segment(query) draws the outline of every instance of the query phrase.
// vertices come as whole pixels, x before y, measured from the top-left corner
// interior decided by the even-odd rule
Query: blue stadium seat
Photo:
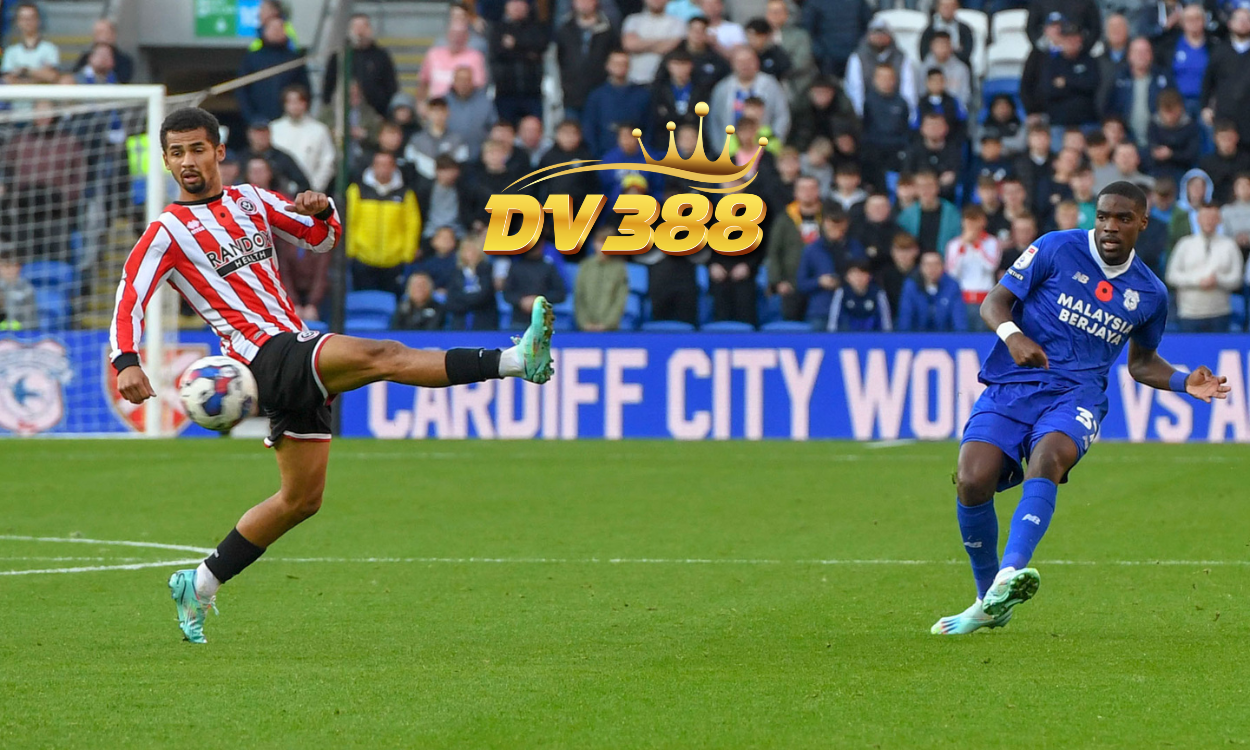
[[[75,273],[72,265],[58,261],[37,261],[25,264],[22,268],[21,276],[37,288],[69,288],[74,282]]]
[[[629,283],[629,289],[632,295],[646,296],[649,291],[649,271],[648,267],[637,263],[627,262],[626,265]]]
[[[389,319],[394,314],[397,304],[397,299],[395,295],[386,291],[367,290],[347,293],[345,302],[347,317],[353,317],[359,315],[384,315]]]
[[[693,332],[696,330],[694,326],[682,321],[647,321],[642,324],[641,329],[648,332],[668,332],[672,333],[681,332]]]
[[[748,323],[737,321],[714,321],[703,325],[700,330],[704,332],[735,333],[754,332],[755,328]]]
[[[780,333],[808,333],[813,331],[811,324],[800,321],[790,321],[780,320],[764,324],[761,329],[762,331]]]
[[[640,297],[631,293],[626,300],[625,306],[621,321],[619,330],[624,331],[633,331],[637,329],[643,318],[642,305]]]
[[[39,318],[39,325],[42,330],[63,330],[68,329],[72,311],[69,294],[67,288],[35,288],[35,300]]]
[[[554,303],[552,306],[555,317],[554,325],[556,330],[561,331],[575,330],[574,317],[574,296],[571,291],[562,303]]]
[[[566,260],[560,267],[569,297],[572,298],[576,285],[576,281],[581,264]]]
[[[345,326],[348,332],[364,332],[385,331],[390,328],[391,316],[374,313],[360,313],[347,316]]]
[[[1242,293],[1229,295],[1232,308],[1231,330],[1236,331],[1243,331],[1247,330],[1247,294],[1250,294],[1250,287],[1247,287]]]
[[[313,320],[311,321],[305,320],[304,323],[307,328],[314,331],[323,332],[329,332],[329,326],[326,322],[318,320]]]
[[[696,282],[701,294],[706,294],[709,288],[709,273],[706,265],[701,264],[696,266]]]
[[[512,306],[506,302],[502,292],[496,292],[496,301],[499,318],[499,325],[501,330],[506,330],[510,328],[512,317]]]

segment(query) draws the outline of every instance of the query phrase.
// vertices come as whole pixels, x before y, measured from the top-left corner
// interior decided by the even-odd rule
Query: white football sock
[[[512,347],[501,351],[499,370],[500,377],[523,377],[525,373],[523,360],[518,346]]]
[[[210,600],[214,597],[221,585],[206,564],[201,562],[196,571],[195,582],[196,596],[202,602],[206,602]]]

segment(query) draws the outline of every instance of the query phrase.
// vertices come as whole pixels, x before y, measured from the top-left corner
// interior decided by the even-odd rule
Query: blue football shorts
[[[1047,434],[1057,432],[1067,435],[1077,446],[1079,463],[1097,436],[1100,425],[1107,412],[1108,400],[1105,392],[1095,387],[1071,387],[1024,383],[990,384],[975,403],[962,435],[961,444],[972,441],[988,443],[997,447],[1006,455],[998,486],[999,492],[1022,483],[1024,479],[1024,466],[1035,445]]]

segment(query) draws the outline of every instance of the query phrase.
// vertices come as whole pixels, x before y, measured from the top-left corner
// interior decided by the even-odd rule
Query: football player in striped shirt
[[[533,300],[530,326],[514,347],[504,350],[454,349],[443,352],[411,349],[395,342],[315,332],[302,323],[282,286],[274,251],[275,236],[314,252],[330,252],[342,233],[334,203],[324,194],[304,191],[293,200],[251,185],[223,186],[218,167],[225,154],[216,117],[194,106],[173,112],[163,121],[160,136],[164,162],[180,186],[180,195],[145,232],[127,259],[118,289],[111,332],[112,358],[120,394],[135,405],[156,395],[137,354],[146,308],[154,290],[167,280],[221,338],[223,353],[249,366],[257,382],[261,412],[271,420],[267,445],[274,447],[281,480],[278,492],[246,512],[217,548],[198,568],[176,572],[169,581],[183,635],[192,643],[204,643],[203,624],[219,587],[256,561],[272,543],[320,509],[329,455],[331,400],[337,395],[381,380],[422,387],[441,387],[514,376],[542,384],[553,375],[550,347],[554,313],[542,296]]]

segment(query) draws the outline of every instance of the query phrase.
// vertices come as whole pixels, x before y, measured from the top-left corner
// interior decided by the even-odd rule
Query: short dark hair
[[[14,8],[13,12],[14,16],[23,9],[30,9],[34,11],[38,17],[42,20],[42,14],[36,2],[35,2],[29,0],[24,2],[19,2]]]
[[[216,117],[211,113],[198,107],[187,107],[173,111],[162,122],[160,133],[160,144],[163,153],[167,147],[167,134],[171,132],[178,133],[204,129],[211,145],[215,148],[220,144],[220,125]]]
[[[460,169],[461,167],[460,163],[451,155],[444,153],[435,158],[435,170],[452,169]]]
[[[745,31],[757,34],[763,36],[770,36],[772,33],[771,25],[763,18],[754,18],[747,22],[744,27]]]
[[[1116,181],[1106,186],[1098,195],[1099,201],[1104,196],[1111,195],[1124,197],[1133,201],[1134,209],[1138,211],[1145,211],[1147,206],[1147,196],[1141,187],[1134,183],[1126,181]]]
[[[1236,124],[1233,120],[1226,118],[1219,118],[1214,121],[1213,126],[1214,132],[1226,132],[1231,131],[1235,133],[1239,132]]]
[[[1166,88],[1158,94],[1157,105],[1159,109],[1168,108],[1182,108],[1185,104],[1182,96],[1178,90],[1174,88]]]
[[[700,15],[696,15],[688,19],[687,24],[688,26],[697,22],[701,23],[705,26],[710,25],[710,21],[706,16]]]
[[[304,101],[307,104],[311,102],[311,95],[308,88],[301,84],[289,84],[282,89],[281,96],[281,101],[285,102],[286,97],[293,93],[298,94]]]
[[[941,38],[946,40],[951,41],[952,39],[950,32],[944,29],[938,29],[933,32],[930,39],[937,39]]]
[[[974,204],[968,204],[963,209],[961,213],[961,218],[967,220],[979,220],[983,221],[987,219],[986,213],[980,205]]]

